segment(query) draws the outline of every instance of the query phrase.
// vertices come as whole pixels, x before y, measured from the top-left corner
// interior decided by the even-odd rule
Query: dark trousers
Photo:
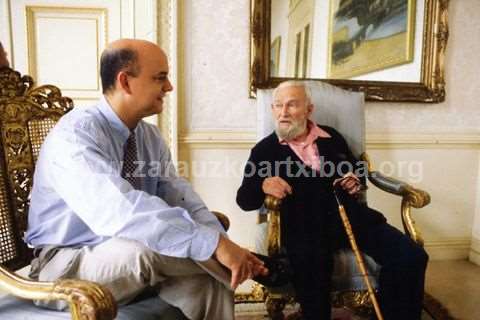
[[[353,229],[358,244],[362,251],[374,259],[382,267],[379,279],[379,301],[383,316],[387,320],[406,319],[413,320],[420,319],[422,306],[424,287],[424,278],[428,257],[424,249],[400,231],[384,222],[364,228]],[[293,281],[298,300],[302,307],[304,319],[327,320],[331,318],[330,294],[331,288],[331,277],[333,266],[333,252],[341,248],[349,247],[348,239],[338,220],[328,235],[320,236],[307,232],[299,237],[294,245],[287,245],[288,254],[295,274]]]

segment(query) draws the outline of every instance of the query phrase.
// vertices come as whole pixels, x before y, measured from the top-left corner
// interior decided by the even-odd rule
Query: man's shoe
[[[253,280],[267,287],[279,287],[287,285],[291,281],[292,273],[291,267],[287,257],[270,257],[255,253],[251,253],[264,262],[265,267],[269,270],[268,274],[264,276],[260,275],[253,278]]]

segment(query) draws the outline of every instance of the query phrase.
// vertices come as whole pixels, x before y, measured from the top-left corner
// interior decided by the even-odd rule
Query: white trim
[[[480,266],[480,239],[476,239],[475,237],[472,237],[470,250],[469,255],[469,259],[471,262],[476,264]]]
[[[169,53],[170,63],[170,80],[174,88],[174,89],[170,94],[170,103],[168,107],[169,117],[170,148],[173,162],[176,163],[178,160],[178,100],[179,78],[178,71],[179,73],[178,63],[179,65],[178,56],[178,14],[179,10],[177,1],[173,0],[169,0],[170,22],[170,27],[169,31],[170,39]]]
[[[452,238],[454,239],[434,240],[426,240],[424,245],[425,249],[429,255],[430,260],[460,260],[467,259],[469,254],[471,243],[471,239],[465,238],[457,238],[459,239]]]
[[[203,149],[216,149],[214,148],[223,149],[244,149],[253,147],[256,141],[254,132],[219,131],[205,131],[203,132],[198,132],[181,135],[179,138],[179,143],[182,147],[186,144],[188,148]]]
[[[135,14],[133,9],[134,7],[134,0],[122,0],[120,3],[120,34],[122,38],[135,38]],[[113,41],[115,39],[109,39],[109,41]]]
[[[467,149],[476,148],[480,148],[480,133],[439,134],[396,134],[386,133],[384,134],[376,133],[374,134],[367,134],[366,140],[367,150],[375,149],[406,148],[413,149],[417,148],[421,149],[426,148],[463,148]],[[178,141],[179,144],[195,148],[204,148],[208,149],[216,147],[223,149],[234,149],[254,146],[256,142],[256,133],[253,131],[222,131],[207,130],[180,134]]]
[[[267,310],[266,309],[265,303],[261,302],[263,303],[239,303],[235,304],[235,316],[240,316],[244,317],[251,316],[261,316],[265,314],[266,314]]]
[[[404,146],[410,148],[468,148],[480,148],[480,132],[466,132],[453,134],[449,133],[423,133],[417,134],[409,133],[405,134],[377,133],[367,134],[366,139],[367,149],[382,149],[391,147],[398,148]]]

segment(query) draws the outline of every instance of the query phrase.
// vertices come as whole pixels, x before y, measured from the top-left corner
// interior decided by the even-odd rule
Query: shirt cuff
[[[209,227],[203,225],[199,225],[196,235],[192,238],[190,248],[190,258],[194,260],[201,261],[207,260],[211,258],[217,248],[219,240],[220,234],[219,232]]]

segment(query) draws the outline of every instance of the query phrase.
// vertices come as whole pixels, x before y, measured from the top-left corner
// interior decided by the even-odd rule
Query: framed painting
[[[328,78],[347,79],[400,65],[409,63],[413,61],[413,55],[415,23],[415,0],[330,0],[329,26],[327,63],[328,67],[327,72]]]
[[[365,3],[373,5],[389,4],[384,10],[371,7],[387,17],[402,8],[404,15],[407,14],[407,32],[402,61],[391,62],[391,68],[386,63],[389,59],[378,59],[383,62],[375,66],[368,62],[359,65],[379,68],[379,70],[356,76],[346,74],[347,79],[328,75],[328,43],[330,18],[334,14],[330,12],[332,0],[250,0],[250,79],[249,92],[251,97],[256,97],[256,90],[275,87],[282,81],[293,79],[307,79],[327,82],[351,90],[364,92],[366,100],[371,101],[413,102],[436,103],[444,101],[446,93],[445,82],[445,54],[449,37],[448,10],[449,0],[402,0],[407,4],[407,8],[394,0],[356,0],[344,1],[356,5],[356,11]],[[305,77],[295,76],[293,67],[298,60],[298,71],[303,68],[295,51],[289,51],[296,39],[297,29],[292,34],[288,31],[292,21],[291,9],[299,8],[303,4],[308,4],[311,9],[303,11],[301,21],[310,23],[307,65]],[[273,77],[270,68],[271,40],[282,34],[279,75]],[[374,24],[364,31],[370,34],[373,29],[384,34],[388,34],[389,23],[379,27]],[[413,49],[413,61],[409,63],[406,54]],[[367,67],[361,72],[369,72]],[[392,63],[400,63],[394,67]],[[360,14],[362,22],[364,16]]]

